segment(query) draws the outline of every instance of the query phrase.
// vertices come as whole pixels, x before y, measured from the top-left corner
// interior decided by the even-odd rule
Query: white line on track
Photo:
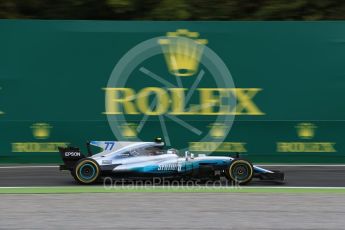
[[[269,166],[276,167],[345,167],[345,164],[326,164],[328,165],[320,164],[293,164],[295,165],[289,164],[260,164],[256,166],[263,167],[271,167]],[[16,169],[35,168],[57,168],[60,166],[54,165],[30,165],[26,166],[22,165],[17,165],[19,166],[0,166],[0,169]]]
[[[305,186],[254,186],[234,187],[228,187],[224,186],[218,187],[198,186],[194,187],[190,186],[179,186],[177,187],[168,187],[167,190],[170,188],[174,189],[178,188],[185,189],[194,189],[192,188],[201,189],[213,189],[211,188],[217,189],[221,188],[222,189],[231,189],[235,190],[248,189],[300,189],[345,189],[345,187],[321,187],[309,186],[311,187]],[[38,189],[43,188],[41,189],[48,188],[52,189],[55,188],[76,188],[89,187],[87,186],[81,186],[75,185],[77,186],[17,186],[19,187],[14,186],[8,187],[4,186],[0,187],[0,189]],[[158,188],[156,189],[164,188],[164,186],[152,186],[153,189],[154,188]],[[101,186],[93,186],[89,188],[104,188]],[[147,188],[151,188],[151,187],[145,187],[144,185],[143,189]],[[124,187],[118,187],[121,188],[126,188],[126,186],[122,186]],[[117,189],[116,185],[114,188]]]
[[[256,166],[263,167],[267,167],[271,166],[276,167],[345,167],[345,164],[259,164]]]
[[[281,189],[345,189],[345,187],[326,187],[308,186],[247,186],[245,187],[241,187],[240,189],[244,188],[245,189],[256,189],[254,188],[264,189],[268,188],[269,189],[276,189],[274,188]]]
[[[44,166],[41,165],[37,166],[0,166],[0,169],[19,169],[24,168],[22,169],[29,168],[57,168],[60,166]]]

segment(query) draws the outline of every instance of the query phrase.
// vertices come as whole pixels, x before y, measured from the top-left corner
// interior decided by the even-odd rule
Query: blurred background
[[[144,0],[61,0],[57,1],[53,0],[0,0],[0,17],[9,19],[14,18],[41,19],[103,19],[126,20],[136,20],[140,19],[147,20],[331,20],[344,19],[345,1],[329,0],[258,0],[254,1],[232,0]]]

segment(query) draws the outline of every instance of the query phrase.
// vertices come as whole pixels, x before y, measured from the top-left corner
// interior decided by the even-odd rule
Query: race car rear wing
[[[63,161],[64,165],[60,165],[60,170],[72,170],[77,162],[81,159],[85,158],[85,157],[81,152],[79,148],[73,147],[58,147],[61,157]]]

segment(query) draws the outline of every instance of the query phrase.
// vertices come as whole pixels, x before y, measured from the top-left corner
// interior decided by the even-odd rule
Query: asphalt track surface
[[[345,221],[344,195],[334,194],[237,194],[215,193],[131,193],[87,194],[2,194],[0,205],[0,229],[130,229],[218,229],[273,229],[277,230],[286,229],[344,229]]]
[[[345,198],[344,194],[319,193],[273,193],[130,193],[92,193],[70,194],[0,194],[0,229],[120,229],[239,229],[321,229],[344,229],[345,223]],[[57,167],[7,166],[0,166],[0,187],[33,186],[72,186],[77,185],[68,172],[60,172]],[[328,187],[345,187],[345,166],[274,166],[265,168],[283,170],[286,174],[286,182],[276,186]],[[276,185],[271,183],[252,182],[252,186],[265,185]]]
[[[251,181],[250,186],[289,186],[312,187],[345,187],[345,166],[264,166],[266,169],[279,170],[284,171],[286,180],[284,183],[280,183],[256,181]],[[76,185],[76,183],[69,173],[65,171],[59,171],[57,167],[53,166],[0,166],[0,187],[34,186],[71,186]]]

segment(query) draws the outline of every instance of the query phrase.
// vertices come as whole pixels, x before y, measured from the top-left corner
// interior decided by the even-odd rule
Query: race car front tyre
[[[74,178],[78,183],[85,184],[91,184],[95,182],[96,182],[99,177],[100,173],[100,168],[98,164],[95,160],[87,158],[85,158],[78,161],[72,172],[72,174]]]
[[[243,159],[236,159],[231,162],[226,171],[226,174],[228,178],[229,179],[233,182],[240,185],[249,183],[252,180],[254,172],[252,164],[248,161]]]

